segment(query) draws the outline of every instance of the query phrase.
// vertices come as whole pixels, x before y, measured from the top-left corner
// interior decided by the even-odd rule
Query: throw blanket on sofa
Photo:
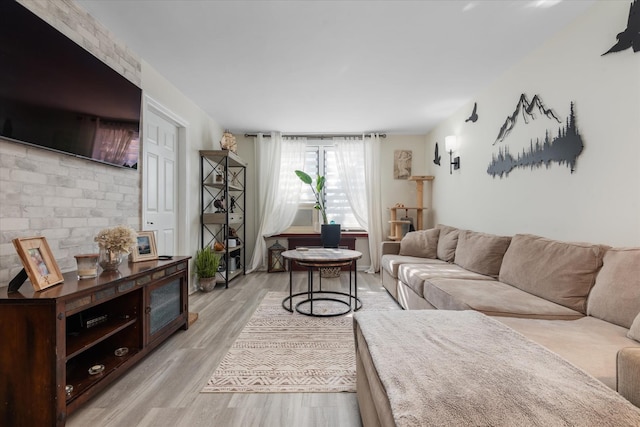
[[[640,426],[640,410],[599,381],[545,348],[531,341],[512,329],[478,312],[464,311],[458,312],[426,310],[398,312],[357,312],[354,318],[361,331],[380,379],[386,391],[397,426],[464,425],[481,426]]]

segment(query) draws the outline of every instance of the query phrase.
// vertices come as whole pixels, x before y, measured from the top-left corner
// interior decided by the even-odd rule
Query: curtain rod
[[[283,134],[282,136],[286,137],[299,138],[320,139],[320,140],[336,138],[345,137],[349,137],[362,138],[361,134],[356,135],[352,134]],[[255,133],[245,133],[243,137],[255,137],[258,135]],[[386,138],[386,134],[379,134],[379,138]],[[263,136],[266,137],[270,137],[270,134],[265,133]]]

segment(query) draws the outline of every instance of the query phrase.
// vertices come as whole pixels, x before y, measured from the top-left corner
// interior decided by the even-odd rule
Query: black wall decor
[[[439,154],[439,149],[437,141],[435,144],[435,150],[433,163],[439,166],[440,166],[441,157]]]
[[[522,149],[522,153],[518,153],[516,157],[510,154],[508,147],[500,148],[498,155],[493,155],[492,162],[488,165],[487,173],[494,177],[498,176],[508,175],[511,170],[517,167],[540,167],[544,164],[547,168],[554,161],[560,164],[566,164],[570,169],[571,173],[574,172],[578,156],[582,153],[584,145],[576,124],[574,109],[574,104],[572,101],[570,109],[570,114],[566,122],[566,126],[558,128],[558,135],[552,138],[548,130],[542,142],[538,137],[535,144],[531,138],[529,150]]]
[[[618,41],[606,52],[601,55],[602,56],[613,52],[617,52],[631,48],[636,52],[640,51],[640,4],[637,0],[633,0],[630,5],[627,27],[625,30],[617,34],[616,38]]]
[[[493,145],[504,140],[515,126],[518,118],[521,113],[526,124],[531,120],[536,120],[535,109],[540,113],[548,118],[554,118],[559,124],[561,121],[551,109],[547,109],[542,100],[537,94],[529,101],[525,93],[521,95],[513,113],[509,115],[500,129],[499,133]]]
[[[474,123],[478,120],[477,107],[477,103],[474,103],[474,107],[472,112],[470,116],[465,121],[465,122],[469,122],[470,121]]]

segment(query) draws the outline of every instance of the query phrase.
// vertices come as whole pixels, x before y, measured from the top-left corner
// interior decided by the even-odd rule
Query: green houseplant
[[[207,292],[212,291],[216,284],[216,275],[220,263],[221,255],[215,252],[210,246],[207,246],[202,249],[197,251],[194,262],[195,264],[195,271],[197,278],[198,276],[200,290]]]
[[[323,197],[323,193],[325,182],[325,177],[317,174],[315,185],[313,184],[313,180],[310,175],[300,170],[295,170],[295,173],[302,182],[310,186],[315,198],[315,203],[314,208],[318,210],[322,216],[321,235],[322,244],[325,247],[337,248],[340,241],[340,224],[330,224],[327,218],[325,203]]]

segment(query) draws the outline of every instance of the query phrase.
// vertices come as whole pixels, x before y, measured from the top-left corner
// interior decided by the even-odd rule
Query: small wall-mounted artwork
[[[571,103],[570,114],[566,122],[566,126],[558,128],[558,135],[553,138],[548,130],[542,142],[538,137],[535,142],[531,138],[529,150],[524,150],[515,157],[510,153],[508,147],[500,148],[498,155],[493,154],[492,162],[488,165],[487,173],[493,176],[508,176],[509,172],[516,167],[525,168],[540,167],[544,164],[547,168],[554,161],[560,164],[567,164],[572,174],[575,170],[578,156],[582,153],[584,145],[576,124],[574,109],[575,104]]]
[[[394,150],[394,179],[401,179],[406,180],[411,176],[412,160],[412,151],[408,150]]]
[[[464,121],[466,122],[470,122],[474,123],[478,120],[477,107],[477,103],[474,103],[474,104],[473,110],[470,116]]]
[[[435,150],[433,163],[439,166],[440,166],[441,162],[441,157],[439,154],[439,147],[437,141],[435,144]]]
[[[493,144],[494,145],[499,142],[502,142],[506,138],[517,123],[518,118],[521,113],[525,123],[536,119],[536,110],[541,114],[548,118],[554,118],[559,124],[561,122],[552,109],[547,109],[541,98],[537,94],[529,101],[527,95],[522,93],[513,113],[509,115],[500,129],[497,137]]]
[[[640,2],[637,0],[633,0],[630,5],[628,20],[626,29],[622,32],[618,33],[616,37],[618,41],[606,52],[601,55],[601,57],[610,53],[617,52],[632,48],[634,53],[640,51]]]

